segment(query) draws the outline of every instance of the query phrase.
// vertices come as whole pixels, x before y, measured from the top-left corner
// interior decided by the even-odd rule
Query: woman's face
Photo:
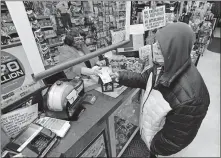
[[[84,43],[84,39],[83,36],[77,36],[79,37],[74,37],[74,39],[73,46],[79,49],[80,47],[81,49],[81,45]]]
[[[158,64],[162,66],[164,65],[164,58],[159,44],[157,40],[156,43],[153,44],[153,63]]]

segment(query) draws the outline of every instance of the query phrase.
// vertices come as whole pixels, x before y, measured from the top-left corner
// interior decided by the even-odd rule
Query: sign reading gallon
[[[25,96],[37,90],[43,86],[42,82],[34,82],[31,75],[32,74],[32,70],[29,63],[26,55],[24,50],[22,46],[19,46],[15,48],[11,48],[1,51],[1,108],[4,108],[15,102],[19,100]]]
[[[16,88],[20,87],[23,83],[25,79],[25,72],[24,68],[22,64],[17,58],[10,54],[6,52],[2,51],[1,54],[1,84],[4,88],[12,86],[15,88]]]

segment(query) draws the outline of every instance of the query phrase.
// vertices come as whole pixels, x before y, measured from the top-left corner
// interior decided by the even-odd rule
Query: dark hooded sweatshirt
[[[158,79],[153,85],[153,89],[160,91],[164,98],[169,104],[172,109],[167,115],[165,123],[162,129],[156,134],[152,140],[150,148],[152,154],[166,156],[172,155],[180,151],[189,145],[194,139],[207,112],[210,101],[208,90],[200,74],[197,69],[191,61],[190,55],[193,44],[193,32],[187,24],[178,22],[178,23],[171,24],[166,26],[157,32],[156,39],[158,41],[162,51],[164,59],[164,69]],[[156,68],[154,67],[141,74],[132,72],[119,72],[119,83],[129,87],[145,89],[148,79],[150,73],[156,74]],[[154,82],[157,75],[153,75]]]

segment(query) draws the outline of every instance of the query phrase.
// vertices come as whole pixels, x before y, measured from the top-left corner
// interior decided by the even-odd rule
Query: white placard
[[[65,98],[70,102],[68,103],[73,104],[73,102],[77,99],[78,95],[77,91],[75,89]]]
[[[112,43],[112,44],[116,44],[125,40],[126,32],[125,30],[120,30],[122,31],[117,31],[115,32],[111,31]],[[104,36],[105,38],[105,35]]]
[[[140,48],[139,49],[139,57],[141,60],[145,60],[148,59],[149,56],[151,56],[151,45],[147,45],[145,46],[144,46]]]
[[[147,30],[151,30],[162,27],[166,25],[165,8],[165,6],[158,6],[160,7],[153,8],[149,9],[151,8],[145,8],[143,11],[143,22],[145,32]]]
[[[134,50],[138,50],[139,48],[144,46],[144,38],[143,34],[136,34],[132,35],[133,37],[133,48]]]
[[[142,24],[138,24],[134,25],[130,25],[130,32],[128,33],[133,34],[144,34],[144,25]]]
[[[34,105],[19,109],[8,113],[1,116],[1,126],[5,132],[8,136],[13,138],[18,135],[20,131],[24,129],[24,128],[35,120],[38,116],[38,104],[34,104]]]

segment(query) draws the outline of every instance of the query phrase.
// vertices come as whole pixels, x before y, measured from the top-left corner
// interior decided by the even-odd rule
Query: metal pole
[[[127,41],[123,41],[117,44],[114,44],[105,48],[98,50],[90,54],[85,55],[76,59],[70,60],[64,63],[59,64],[53,67],[46,70],[35,75],[34,74],[32,75],[34,80],[37,81],[41,79],[43,79],[57,73],[62,71],[70,67],[78,64],[83,62],[100,55],[105,53],[109,51],[117,48],[130,42],[128,41],[130,40],[125,40]]]

